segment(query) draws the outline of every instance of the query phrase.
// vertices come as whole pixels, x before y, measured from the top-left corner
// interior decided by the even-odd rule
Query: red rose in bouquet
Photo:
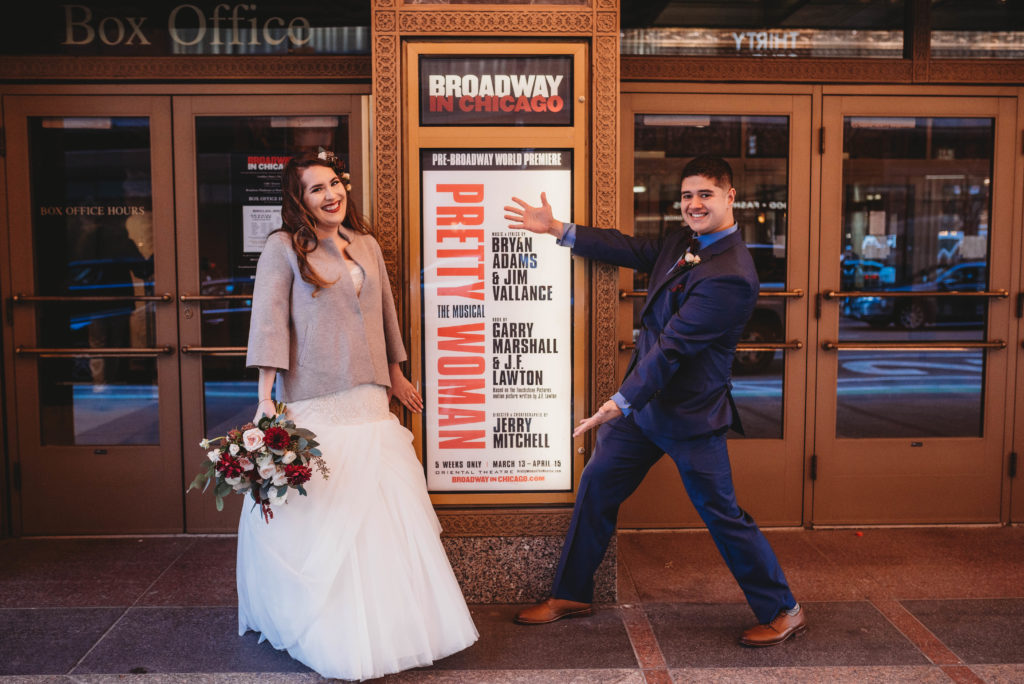
[[[329,470],[318,447],[315,434],[307,429],[296,427],[293,422],[285,418],[285,404],[276,404],[277,414],[272,418],[264,416],[255,425],[250,423],[229,431],[227,435],[201,441],[200,446],[208,451],[204,469],[194,478],[187,491],[197,487],[205,491],[212,479],[216,483],[214,491],[217,509],[223,510],[223,497],[233,492],[250,495],[255,505],[259,505],[267,523],[273,516],[273,507],[286,502],[290,487],[303,496],[307,495],[303,485],[311,479],[313,465],[326,480]]]

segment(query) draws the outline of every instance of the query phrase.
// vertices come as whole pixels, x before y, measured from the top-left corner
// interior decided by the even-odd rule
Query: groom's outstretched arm
[[[515,230],[526,230],[533,233],[553,235],[561,244],[572,248],[575,254],[619,266],[647,272],[651,272],[661,250],[661,240],[642,239],[626,235],[614,229],[600,229],[566,223],[554,218],[545,193],[541,193],[541,206],[532,206],[516,196],[511,199],[518,206],[506,205],[504,218],[509,221],[508,228]]]

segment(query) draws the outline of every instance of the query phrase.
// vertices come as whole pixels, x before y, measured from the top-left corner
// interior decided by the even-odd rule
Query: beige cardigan
[[[346,253],[365,271],[365,280],[358,296],[341,254],[333,241],[323,240],[308,256],[310,265],[322,279],[332,284],[312,297],[314,287],[301,279],[296,254],[292,248],[290,235],[281,231],[270,235],[258,262],[254,288],[246,364],[250,367],[269,367],[277,369],[276,399],[283,402],[305,399],[370,383],[390,387],[389,364],[402,362],[407,358],[382,253],[374,238],[342,227],[339,232],[350,243]]]

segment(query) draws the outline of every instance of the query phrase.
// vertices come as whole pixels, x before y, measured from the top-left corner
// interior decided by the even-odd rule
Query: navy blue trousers
[[[649,469],[666,453],[675,461],[687,493],[760,623],[769,623],[782,610],[796,604],[774,552],[752,518],[736,502],[725,434],[714,434],[687,440],[672,440],[646,435],[635,423],[632,416],[623,416],[599,426],[594,455],[583,471],[570,527],[564,545],[552,592],[553,597],[589,603],[593,598],[593,576],[603,557],[615,528],[620,505],[638,486]]]

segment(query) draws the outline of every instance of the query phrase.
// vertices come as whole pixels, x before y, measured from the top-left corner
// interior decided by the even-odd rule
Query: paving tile
[[[870,596],[900,599],[1022,597],[1024,593],[1018,570],[1024,565],[1024,527],[920,527],[893,529],[853,529],[813,531],[804,538],[835,564],[858,570]]]
[[[237,634],[237,609],[222,607],[137,607],[128,610],[124,616],[73,672],[73,674],[179,673],[252,672],[309,672],[308,668],[291,658],[286,652],[278,651],[267,642],[257,644],[257,633],[249,632],[240,638]]]
[[[563,620],[549,624],[525,626],[513,623],[514,614],[524,606],[490,605],[471,607],[473,618],[481,637],[474,645],[463,651],[437,662],[427,670],[477,670],[606,669],[637,668],[637,663],[627,633],[618,609],[611,607],[598,607],[591,617]]]
[[[808,632],[772,648],[746,648],[739,645],[736,638],[755,621],[747,604],[706,605],[700,604],[650,604],[645,609],[666,660],[670,668],[697,667],[752,667],[914,665],[929,664],[926,658],[872,606],[865,602],[801,603],[806,612],[809,625]]]
[[[173,561],[192,544],[194,540],[183,538],[131,538],[127,539],[62,539],[54,540],[32,539],[16,539],[0,540],[0,608],[126,606],[133,604]]]
[[[980,664],[971,665],[971,669],[975,672],[986,682],[990,684],[1019,684],[1024,681],[1024,665],[1020,664],[990,665]]]
[[[900,602],[942,642],[967,664],[983,663],[998,664],[1024,663],[1024,598],[1002,599],[924,600],[906,600]]]
[[[145,573],[154,578],[195,541],[187,537],[133,537],[110,539],[12,539],[0,540],[0,581],[23,580],[41,577],[53,580],[72,580],[84,575],[92,579],[119,579],[131,574]]]
[[[904,682],[908,684],[947,684],[951,681],[938,666],[914,666],[874,667],[865,666],[861,667],[838,667],[718,668],[699,669],[693,668],[676,669],[671,672],[674,681],[680,684],[698,681],[707,684],[749,684],[754,681],[760,684],[778,683],[783,684],[797,683],[818,684],[822,682],[858,684],[898,684]]]
[[[580,670],[564,669],[562,670],[493,670],[447,671],[442,672],[418,670],[413,670],[370,681],[387,683],[416,684],[644,684],[644,679],[640,671],[624,669],[590,669]]]
[[[0,609],[0,655],[0,676],[13,675],[59,675],[69,672],[123,612],[124,608],[66,608],[62,609]]]
[[[152,583],[153,579],[98,580],[83,578],[67,580],[51,580],[45,579],[17,581],[0,581],[0,608],[16,609],[21,608],[95,607],[130,606],[139,598]]]
[[[664,532],[619,533],[619,555],[631,577],[641,600],[662,602],[681,601],[692,603],[726,603],[743,601],[744,597],[706,530],[688,530]],[[810,533],[803,530],[768,530],[765,534],[776,553],[794,593],[800,601],[838,600],[855,600],[864,598],[866,593],[855,567],[843,566],[831,561],[805,540]]]
[[[298,673],[260,673],[256,672],[228,673],[219,672],[209,673],[181,673],[117,674],[118,675],[100,674],[86,675],[78,674],[70,676],[67,683],[60,684],[236,684],[319,684],[326,682],[340,680],[328,680],[314,672]]]
[[[237,606],[237,595],[235,589],[237,539],[233,536],[200,538],[176,560],[166,570],[139,600],[139,605],[188,606]]]

